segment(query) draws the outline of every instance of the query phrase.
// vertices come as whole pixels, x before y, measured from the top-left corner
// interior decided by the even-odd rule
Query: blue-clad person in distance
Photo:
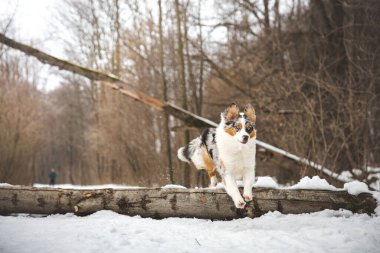
[[[54,186],[56,181],[57,173],[56,173],[54,168],[52,168],[48,175],[50,180],[50,181],[49,185],[52,186]]]

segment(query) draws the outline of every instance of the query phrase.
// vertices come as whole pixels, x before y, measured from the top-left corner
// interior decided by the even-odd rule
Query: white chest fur
[[[230,135],[224,131],[223,127],[217,127],[216,138],[216,144],[219,152],[220,168],[222,173],[229,173],[233,174],[236,179],[241,179],[247,170],[255,170],[255,162],[256,148],[255,139],[251,139],[245,144],[238,142],[235,137]]]

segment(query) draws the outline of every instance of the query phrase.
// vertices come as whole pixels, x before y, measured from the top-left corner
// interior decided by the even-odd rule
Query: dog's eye
[[[235,122],[233,121],[228,121],[227,120],[226,125],[231,126],[235,126]]]
[[[251,132],[255,129],[254,125],[248,125],[246,126],[246,130],[249,134]]]

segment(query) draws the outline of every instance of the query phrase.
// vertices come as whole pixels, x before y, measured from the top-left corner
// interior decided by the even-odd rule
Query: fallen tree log
[[[351,195],[345,191],[272,189],[266,188],[254,188],[253,193],[254,197],[252,202],[248,203],[243,210],[236,209],[231,199],[223,189],[189,189],[167,188],[107,189],[89,190],[46,188],[37,188],[22,186],[1,186],[0,191],[0,214],[7,215],[14,213],[48,214],[55,214],[74,213],[78,215],[87,215],[102,210],[111,210],[118,213],[132,216],[137,215],[154,218],[181,217],[226,220],[245,217],[258,217],[270,211],[278,211],[285,214],[295,214],[315,212],[327,209],[337,210],[341,208],[357,213],[373,213],[377,205],[376,201],[370,193],[362,193],[357,196]]]

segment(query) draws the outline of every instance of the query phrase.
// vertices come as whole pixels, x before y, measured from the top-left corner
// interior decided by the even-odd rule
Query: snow
[[[346,190],[349,194],[353,195],[357,195],[364,192],[369,192],[368,186],[365,183],[357,181],[351,181],[353,182],[345,183],[344,186],[344,190]]]
[[[300,180],[300,182],[295,185],[291,186],[290,189],[305,189],[324,190],[330,190],[334,191],[338,189],[337,188],[331,185],[324,179],[322,179],[317,176],[313,176],[312,178],[308,177],[305,177]]]
[[[375,210],[375,215],[380,216],[380,192],[376,191],[373,191],[371,192],[374,198],[376,199],[377,203],[377,208]]]
[[[217,185],[213,187],[208,187],[208,189],[224,189],[224,186],[222,182],[218,182],[220,183],[217,183]],[[242,184],[242,183],[240,180],[241,184]]]
[[[353,195],[357,195],[363,192],[369,192],[368,186],[364,182],[354,181],[344,184],[344,188],[342,189],[337,188],[331,185],[324,179],[319,178],[318,176],[309,177],[305,177],[301,179],[298,183],[292,186],[288,187],[279,186],[273,177],[266,176],[264,177],[258,177],[253,187],[258,188],[290,189],[303,189],[326,190],[330,190],[334,191],[341,190],[345,190],[349,193]],[[86,190],[105,189],[109,188],[116,189],[142,189],[146,187],[135,186],[121,185],[112,184],[96,185],[88,185],[84,186],[68,184],[59,184],[52,187],[54,188],[71,189],[82,189]],[[180,185],[170,184],[165,185],[160,188],[167,189],[186,189],[186,187]],[[223,183],[219,183],[214,187],[210,187],[207,189],[224,189]],[[42,188],[51,186],[44,184],[34,184],[33,187]],[[11,187],[12,185],[5,183],[0,183],[0,187]],[[239,187],[244,187],[243,182],[240,180],[236,182]]]
[[[380,192],[371,192],[376,199],[379,205],[372,216],[364,214],[355,214],[346,210],[326,210],[316,213],[295,215],[291,214],[286,215],[278,212],[271,212],[254,219],[247,218],[230,221],[217,221],[181,218],[169,218],[161,220],[156,220],[137,216],[131,217],[104,210],[85,217],[79,217],[72,214],[43,216],[37,215],[22,214],[11,216],[0,216],[0,252],[8,253],[51,252],[59,253],[68,252],[150,252],[154,249],[155,253],[188,252],[262,252],[377,252],[380,247]],[[310,189],[339,190],[318,177],[305,177],[290,189]],[[121,185],[76,186],[72,185],[56,185],[55,188],[101,189],[108,188],[123,189],[140,188]],[[344,189],[350,193],[356,195],[362,192],[369,192],[366,184],[356,181],[344,184]],[[254,187],[279,188],[274,179],[270,177],[258,177]],[[186,189],[179,185],[167,185],[161,188],[171,188]],[[8,184],[1,183],[0,187],[12,187]],[[48,187],[38,183],[35,187]]]
[[[345,210],[336,211],[326,210],[317,213],[296,215],[285,215],[278,212],[272,212],[255,219],[246,218],[230,221],[216,221],[193,219],[170,218],[161,220],[154,220],[149,218],[131,217],[117,214],[111,211],[101,211],[86,217],[78,217],[72,214],[60,215],[53,215],[46,217],[33,217],[26,215],[14,216],[0,216],[0,252],[12,253],[47,252],[78,252],[82,253],[93,252],[153,252],[157,253],[184,252],[269,252],[378,252],[380,245],[379,233],[380,221],[380,216],[371,217],[364,214],[354,214]]]
[[[7,183],[0,183],[0,187],[12,187],[12,185]]]
[[[372,182],[368,185],[372,188],[378,191],[380,191],[380,167],[373,167],[369,166],[366,168],[368,173],[369,173],[366,179],[368,182]],[[339,176],[345,180],[343,181],[349,182],[354,181],[354,178],[357,177],[362,176],[363,172],[362,170],[358,169],[352,169],[352,173],[351,171],[342,171]]]
[[[345,177],[343,177],[327,168],[323,166],[305,158],[302,158],[286,151],[269,144],[258,140],[256,140],[256,144],[261,147],[267,150],[269,150],[282,155],[292,160],[294,160],[301,163],[311,167],[329,176],[331,176],[340,181],[345,183],[348,182]]]
[[[34,184],[33,187],[40,188],[50,187],[54,188],[63,189],[79,189],[86,190],[107,189],[109,188],[114,189],[143,189],[147,187],[134,186],[124,185],[111,184],[95,185],[82,185],[62,184],[57,184],[53,186],[50,186],[46,184]],[[160,188],[167,189],[185,189],[187,188],[181,185],[169,184],[162,187]],[[8,184],[8,186],[12,186],[10,185]]]
[[[187,189],[187,188],[181,185],[169,184],[166,185],[160,188],[167,189]]]
[[[62,184],[57,184],[53,186],[50,186],[46,184],[33,184],[33,187],[40,188],[50,187],[54,188],[63,189],[78,189],[87,190],[106,189],[110,188],[115,189],[142,189],[147,187],[133,186],[121,185],[113,184],[93,185],[82,185]]]
[[[275,189],[279,188],[278,184],[277,183],[272,177],[266,176],[264,177],[258,177],[256,183],[252,186],[254,187],[259,188],[275,188]]]
[[[367,167],[368,172],[370,173],[367,178],[369,181],[373,181],[370,185],[372,188],[378,191],[380,191],[380,167],[369,167],[371,166]]]
[[[353,179],[353,175],[350,171],[344,170],[346,171],[342,171],[340,174],[341,179],[342,178],[347,182],[349,182],[353,180],[352,177]]]

